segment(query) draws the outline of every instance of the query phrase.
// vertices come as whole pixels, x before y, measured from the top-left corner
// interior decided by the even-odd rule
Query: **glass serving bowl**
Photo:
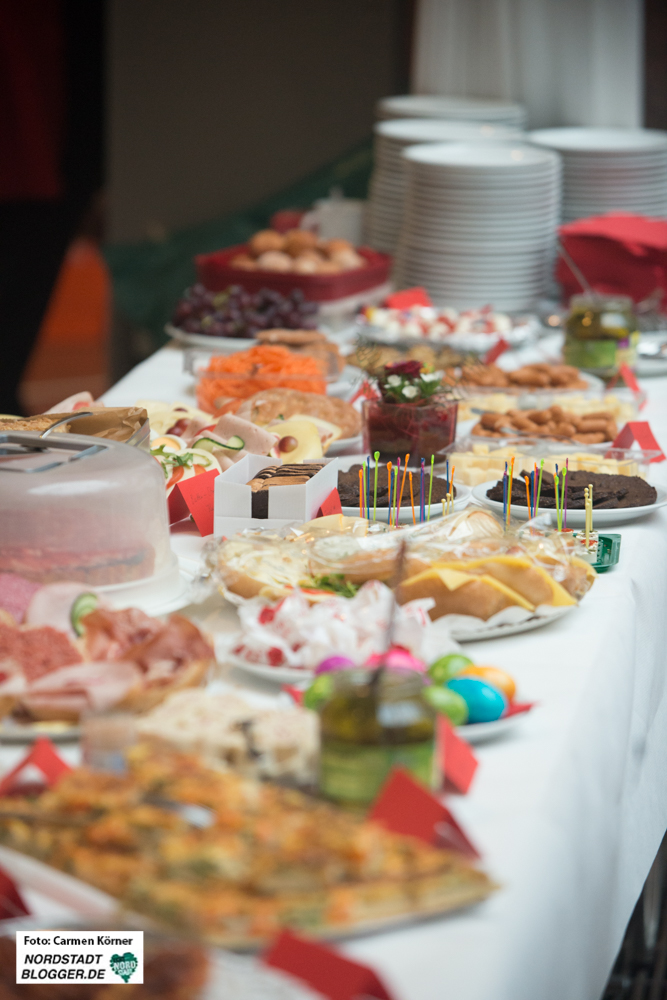
[[[455,441],[458,409],[458,403],[447,398],[432,397],[420,405],[388,403],[382,400],[366,400],[363,405],[363,424],[364,452],[373,455],[379,451],[381,461],[392,461],[409,453],[411,464],[419,463],[422,458],[429,463],[432,455],[438,460],[444,460],[446,449]]]

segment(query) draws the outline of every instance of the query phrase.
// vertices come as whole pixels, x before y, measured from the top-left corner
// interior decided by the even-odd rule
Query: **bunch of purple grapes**
[[[255,293],[248,292],[235,284],[220,292],[214,292],[197,283],[186,290],[184,297],[177,304],[172,321],[174,325],[189,333],[221,337],[252,338],[261,330],[278,328],[295,329],[311,329],[316,326],[315,315],[318,304],[305,301],[301,290],[296,289],[286,296],[274,290],[263,289]]]

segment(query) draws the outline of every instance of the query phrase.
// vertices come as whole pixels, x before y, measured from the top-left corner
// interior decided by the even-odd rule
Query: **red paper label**
[[[201,536],[205,537],[213,533],[214,521],[214,480],[219,474],[217,469],[213,469],[176,484],[169,500],[178,492],[186,510],[186,515],[191,514]],[[173,501],[175,507],[177,501]]]
[[[510,344],[505,339],[501,337],[499,341],[487,352],[483,359],[485,364],[492,364],[504,353],[510,348]]]
[[[4,870],[0,869],[0,921],[19,918],[30,914],[30,911],[23,899],[15,883]]]
[[[392,1000],[391,995],[376,973],[369,967],[346,958],[332,949],[318,942],[310,941],[289,931],[284,931],[263,957],[263,961],[268,965],[282,970],[302,980],[329,1000],[359,1000],[363,997],[371,997],[380,1000]]]
[[[417,305],[422,306],[432,306],[432,301],[427,291],[424,287],[417,286],[412,288],[396,292],[388,296],[385,301],[385,307],[400,310],[407,310]]]
[[[660,462],[665,460],[665,456],[650,428],[648,421],[631,421],[626,423],[612,443],[612,448],[618,448],[629,449],[635,441],[642,450],[659,452],[656,456],[650,459],[650,462]]]
[[[29,789],[33,791],[36,787],[52,788],[62,775],[71,771],[70,766],[59,756],[50,740],[44,737],[39,737],[26,757],[13,769],[6,775],[0,784],[0,796],[19,794]]]
[[[318,510],[316,517],[330,516],[329,515],[342,513],[342,506],[337,488],[334,488]]]
[[[363,398],[372,400],[380,398],[379,393],[370,385],[368,381],[364,380],[354,395],[349,401],[350,405],[354,404],[359,398]]]
[[[394,768],[369,812],[369,818],[380,822],[393,832],[417,837],[428,843],[451,848],[472,857],[480,856],[447,807],[427,789],[414,780],[408,772],[399,768]]]
[[[641,394],[641,390],[634,373],[627,364],[622,364],[619,369],[619,371],[627,387],[634,393]]]
[[[457,735],[449,720],[441,716],[439,720],[439,739],[442,758],[441,766],[446,783],[459,793],[464,794],[468,791],[478,766],[478,762],[468,743]]]

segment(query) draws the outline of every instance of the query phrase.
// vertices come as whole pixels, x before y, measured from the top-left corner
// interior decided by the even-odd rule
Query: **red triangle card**
[[[394,768],[390,774],[369,812],[369,818],[381,823],[393,832],[417,837],[430,844],[446,847],[476,858],[479,854],[449,810],[440,800],[402,768]]]
[[[478,766],[478,762],[468,743],[458,736],[450,722],[443,716],[439,716],[439,744],[441,749],[442,759],[441,767],[447,787],[464,795],[468,791]]]
[[[268,965],[282,970],[303,981],[330,1000],[357,1000],[362,997],[376,998],[380,1000],[392,1000],[391,995],[374,971],[369,967],[346,958],[327,946],[308,940],[289,931],[283,931],[263,957],[263,961]]]
[[[217,469],[213,469],[176,484],[168,499],[170,525],[191,515],[201,536],[205,537],[213,533],[214,521],[214,480],[219,474]]]
[[[30,911],[23,899],[15,883],[3,869],[0,869],[0,921],[16,919],[30,914]]]
[[[502,336],[498,341],[486,354],[483,359],[485,364],[492,364],[505,352],[510,349],[510,345]]]
[[[665,456],[656,439],[647,421],[630,421],[624,425],[612,444],[612,448],[622,448],[629,449],[635,441],[641,449],[649,451],[653,450],[659,452],[656,456],[650,459],[650,462],[660,462],[665,460]]]
[[[27,756],[11,771],[6,775],[0,783],[0,796],[15,795],[53,787],[62,776],[72,770],[70,766],[59,756],[50,740],[44,737],[40,737],[36,740]]]
[[[337,488],[334,488],[318,509],[316,517],[321,517],[335,514],[342,513],[342,508],[339,494]]]
[[[388,296],[385,301],[385,307],[401,310],[407,310],[416,305],[423,306],[432,306],[432,300],[424,287],[418,286],[411,288],[396,292]]]

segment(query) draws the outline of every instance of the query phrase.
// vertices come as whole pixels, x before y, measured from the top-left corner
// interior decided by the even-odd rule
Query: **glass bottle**
[[[593,294],[582,294],[571,298],[570,309],[565,325],[564,359],[566,363],[603,378],[610,378],[618,374],[621,365],[626,364],[632,368],[636,361],[639,334],[632,300],[626,296],[608,296]]]
[[[411,772],[415,778],[428,787],[435,787],[438,778],[435,750],[436,735],[435,712],[423,697],[424,680],[417,671],[383,670],[376,682],[372,683],[375,671],[358,669],[335,671],[333,692],[320,709],[321,734],[320,791],[325,797],[350,805],[367,805],[375,799],[393,766],[400,766]]]

